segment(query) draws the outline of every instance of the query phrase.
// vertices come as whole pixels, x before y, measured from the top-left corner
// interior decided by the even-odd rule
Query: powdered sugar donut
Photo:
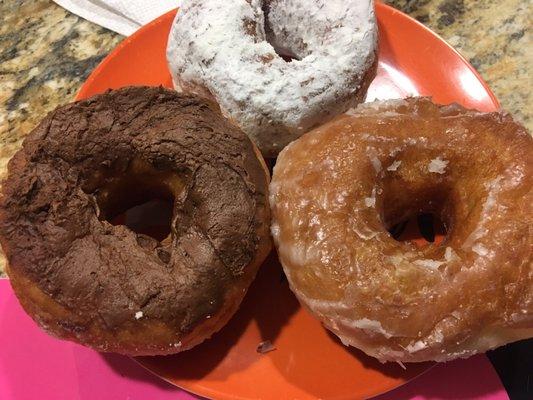
[[[363,100],[368,86],[375,74],[377,43],[377,31],[372,0],[347,1],[343,0],[190,0],[183,3],[176,16],[170,33],[167,51],[168,61],[176,89],[213,97],[220,105],[223,112],[246,132],[257,144],[265,156],[275,156],[284,146],[310,129],[347,110]],[[292,58],[291,62],[286,61],[280,54]]]

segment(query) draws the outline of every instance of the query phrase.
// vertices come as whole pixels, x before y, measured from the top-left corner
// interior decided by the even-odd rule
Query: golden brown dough
[[[282,151],[275,166],[271,187],[272,231],[283,266],[293,290],[303,304],[347,345],[352,345],[383,361],[416,362],[430,360],[442,361],[471,355],[517,340],[533,337],[532,205],[533,141],[526,130],[505,113],[483,113],[464,109],[458,105],[438,106],[426,98],[407,99],[366,105],[303,136]],[[444,242],[420,248],[408,242],[397,242],[387,231],[393,224],[421,212],[437,213],[448,229]]]

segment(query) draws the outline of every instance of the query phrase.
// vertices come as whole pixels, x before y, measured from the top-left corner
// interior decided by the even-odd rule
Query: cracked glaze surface
[[[346,343],[357,347],[381,360],[394,361],[447,360],[466,356],[533,335],[533,237],[531,229],[533,222],[533,141],[525,129],[512,121],[510,116],[498,113],[484,114],[466,110],[459,106],[436,106],[426,98],[365,104],[349,114],[320,127],[287,146],[278,157],[271,184],[272,232],[284,269],[295,294],[323,323]],[[422,212],[436,213],[447,227],[448,233],[443,244],[418,248],[412,243],[395,241],[386,229],[408,218]]]

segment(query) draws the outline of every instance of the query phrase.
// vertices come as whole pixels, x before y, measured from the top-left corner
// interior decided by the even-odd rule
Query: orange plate
[[[265,263],[238,312],[228,325],[211,339],[194,349],[174,356],[162,357],[139,357],[137,361],[167,381],[196,394],[219,399],[361,399],[373,396],[397,387],[428,369],[432,364],[408,364],[406,371],[396,364],[383,365],[353,348],[345,347],[302,308],[290,291],[276,257],[273,253]],[[378,75],[369,89],[368,99],[404,97],[410,95],[432,95],[435,101],[443,103],[455,102],[484,111],[492,111],[499,108],[497,100],[473,68],[452,48],[432,32],[414,20],[388,6],[378,3],[376,7],[380,32],[380,47]],[[94,71],[80,90],[77,99],[82,99],[109,89],[130,85],[163,85],[171,88],[171,79],[166,65],[165,52],[168,34],[175,11],[162,16],[123,41]],[[270,340],[277,349],[266,354],[257,354],[256,347],[263,340]]]

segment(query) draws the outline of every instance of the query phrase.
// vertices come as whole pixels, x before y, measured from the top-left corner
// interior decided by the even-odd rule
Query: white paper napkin
[[[143,25],[151,21],[161,15],[177,7],[180,0],[53,0],[58,4],[66,9],[79,16],[92,22],[126,36],[130,35]]]

